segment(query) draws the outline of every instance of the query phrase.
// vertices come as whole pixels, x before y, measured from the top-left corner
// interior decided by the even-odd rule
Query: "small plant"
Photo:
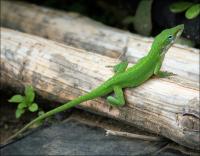
[[[38,104],[34,102],[35,97],[35,93],[33,87],[31,86],[27,86],[26,85],[24,93],[26,95],[24,96],[18,94],[11,97],[11,99],[7,100],[12,103],[18,103],[18,106],[15,114],[16,118],[20,118],[22,114],[24,114],[26,110],[29,110],[31,112],[35,112],[39,110],[38,108]],[[38,114],[39,116],[42,112],[43,114],[43,111],[39,111]]]
[[[135,31],[142,35],[149,36],[151,34],[152,26],[151,11],[153,0],[141,0],[138,5],[136,12],[134,16],[127,16],[123,21],[124,24],[126,25],[133,24]]]
[[[186,11],[185,13],[185,17],[188,19],[193,19],[197,17],[200,13],[200,3],[195,3],[183,1],[179,2],[176,2],[171,4],[170,7],[170,11],[174,13],[180,13]]]

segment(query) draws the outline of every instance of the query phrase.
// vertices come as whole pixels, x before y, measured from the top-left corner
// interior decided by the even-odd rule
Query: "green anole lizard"
[[[164,30],[158,35],[156,37],[154,41],[148,54],[142,58],[133,66],[127,69],[128,63],[127,61],[123,61],[114,67],[114,72],[115,72],[114,76],[113,76],[98,87],[90,92],[73,100],[54,109],[49,111],[33,120],[15,134],[9,138],[9,140],[17,136],[23,132],[28,128],[35,123],[39,121],[55,114],[62,111],[66,110],[83,102],[89,100],[99,97],[104,96],[114,91],[115,96],[108,96],[107,101],[113,106],[124,106],[125,102],[123,91],[123,88],[136,87],[140,85],[154,75],[160,77],[164,77],[169,76],[173,73],[164,72],[160,71],[161,66],[167,51],[181,34],[185,26],[182,24],[175,27],[168,29]]]

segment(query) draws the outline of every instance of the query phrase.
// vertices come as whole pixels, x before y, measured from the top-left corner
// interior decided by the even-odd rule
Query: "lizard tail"
[[[18,136],[25,131],[32,125],[37,122],[46,118],[50,116],[63,111],[73,107],[79,104],[88,100],[90,100],[103,95],[99,89],[100,88],[98,88],[93,91],[91,91],[91,92],[77,98],[56,108],[47,112],[36,118],[30,122],[17,132],[6,140],[6,142],[7,142],[13,139]]]

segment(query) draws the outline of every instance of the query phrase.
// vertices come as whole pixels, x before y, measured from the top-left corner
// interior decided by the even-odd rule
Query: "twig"
[[[166,140],[162,137],[159,137],[149,136],[136,134],[125,132],[118,131],[108,130],[106,128],[106,136],[111,135],[121,136],[130,138],[139,139],[147,141],[163,141]]]

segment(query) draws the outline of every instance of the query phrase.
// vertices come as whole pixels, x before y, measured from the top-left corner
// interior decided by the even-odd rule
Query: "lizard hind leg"
[[[122,88],[118,86],[114,86],[113,88],[115,95],[115,97],[111,96],[109,96],[107,97],[107,101],[108,101],[110,105],[115,106],[122,106],[126,103],[125,102],[124,96]]]

